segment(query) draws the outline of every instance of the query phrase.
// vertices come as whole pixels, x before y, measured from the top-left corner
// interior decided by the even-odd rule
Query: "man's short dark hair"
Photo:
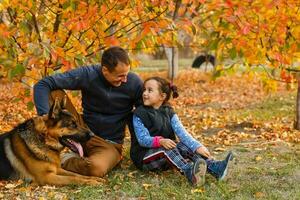
[[[117,63],[123,63],[127,65],[130,65],[130,62],[128,54],[123,48],[116,46],[115,46],[107,49],[103,52],[101,61],[101,65],[107,67],[109,71],[113,71],[116,66],[119,64]]]

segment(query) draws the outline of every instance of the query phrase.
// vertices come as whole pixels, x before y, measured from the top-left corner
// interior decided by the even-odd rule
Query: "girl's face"
[[[157,109],[161,106],[164,101],[166,97],[166,94],[161,92],[159,88],[159,83],[155,80],[148,80],[148,81],[144,83],[144,87],[143,98],[144,105],[148,106],[152,106],[153,108]]]

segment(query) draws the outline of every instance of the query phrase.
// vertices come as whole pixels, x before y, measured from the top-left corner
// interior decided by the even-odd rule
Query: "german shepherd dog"
[[[61,103],[56,100],[50,110],[48,115],[35,117],[26,121],[7,133],[0,135],[0,180],[10,180],[22,178],[29,180],[40,185],[48,184],[57,185],[80,184],[90,184],[94,185],[102,183],[102,178],[84,176],[79,174],[67,171],[61,168],[60,164],[60,153],[65,147],[69,147],[73,151],[83,154],[82,148],[79,142],[84,142],[90,139],[92,133],[87,129],[79,126],[74,117],[67,111],[62,108]]]

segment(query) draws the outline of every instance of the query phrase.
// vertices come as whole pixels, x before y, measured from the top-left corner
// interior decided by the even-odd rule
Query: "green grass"
[[[141,60],[141,65],[138,67],[133,69],[133,71],[137,72],[141,72],[148,71],[146,72],[156,71],[160,71],[167,70],[168,68],[168,63],[166,59],[162,60]],[[189,67],[192,65],[193,59],[179,59],[179,68],[182,69]]]
[[[235,115],[241,117],[241,118],[246,117],[251,117],[255,120],[262,121],[266,121],[277,118],[282,118],[282,119],[286,118],[293,119],[295,116],[296,94],[293,92],[287,95],[281,96],[276,95],[272,96],[271,96],[262,102],[259,103],[248,107],[243,109],[236,110],[232,110],[230,114]]]
[[[138,72],[142,72],[146,71],[146,72],[167,70],[168,68],[168,63],[167,59],[154,59],[156,60],[150,59],[152,60],[144,59],[140,59],[140,66],[137,67],[133,69],[133,71]],[[233,66],[235,67],[231,67],[232,62],[228,63],[224,62],[224,69],[223,73],[228,74],[233,74],[237,72],[240,73],[245,73],[249,72],[249,70],[257,72],[261,72],[265,73],[266,71],[271,74],[271,69],[267,67],[265,68],[258,66],[254,66],[247,68],[243,65],[241,64],[237,64]],[[184,69],[192,66],[192,64],[194,60],[194,58],[180,58],[179,61],[179,69]]]
[[[193,187],[189,185],[185,178],[177,170],[172,170],[161,172],[142,172],[136,169],[126,155],[121,165],[107,175],[108,183],[98,186],[86,186],[82,187],[78,186],[59,187],[54,191],[47,191],[36,196],[40,198],[42,196],[48,199],[55,199],[59,196],[69,199],[168,199],[200,199],[215,200],[234,199],[238,200],[243,199],[292,199],[290,200],[299,199],[300,189],[299,185],[300,163],[299,157],[300,153],[300,145],[292,147],[284,145],[273,146],[271,145],[264,150],[254,150],[244,151],[244,147],[240,146],[231,147],[236,157],[231,166],[226,180],[222,182],[218,182],[211,176],[207,174],[205,186],[199,187]],[[22,199],[26,199],[26,191],[21,191],[18,195]],[[258,156],[263,157],[258,162],[254,159]],[[224,157],[225,153],[218,155],[218,158]]]

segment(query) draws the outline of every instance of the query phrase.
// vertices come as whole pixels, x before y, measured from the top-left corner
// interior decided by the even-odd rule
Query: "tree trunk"
[[[294,126],[295,129],[300,130],[300,79],[298,79],[298,86],[297,93],[296,112],[296,118]]]
[[[178,73],[178,64],[179,52],[177,47],[174,48],[170,47],[164,47],[164,49],[168,62],[168,78],[172,79],[177,77]]]

